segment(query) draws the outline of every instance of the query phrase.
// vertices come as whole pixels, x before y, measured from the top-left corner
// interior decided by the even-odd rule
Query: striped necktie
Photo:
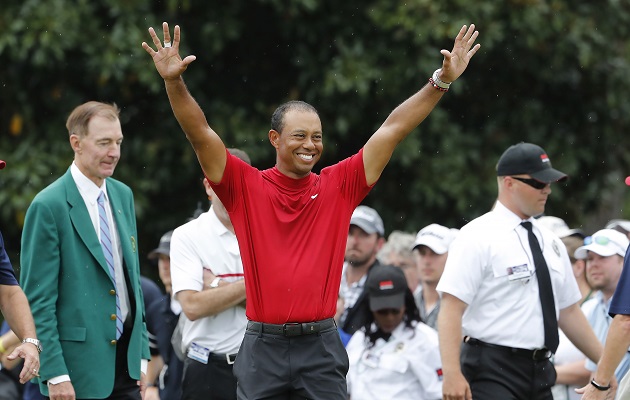
[[[102,248],[109,270],[110,276],[115,288],[117,288],[116,281],[111,236],[107,216],[105,209],[105,197],[103,192],[101,191],[97,200],[98,206],[98,211],[100,223],[100,241]],[[116,330],[117,328],[116,339],[118,340],[122,334],[123,328],[122,316],[119,297],[118,290],[115,290],[116,294],[116,316],[112,315],[112,319],[116,318]]]

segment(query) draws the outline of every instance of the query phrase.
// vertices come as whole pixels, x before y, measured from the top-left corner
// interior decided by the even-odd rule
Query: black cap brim
[[[532,178],[545,183],[550,184],[548,183],[562,182],[568,180],[568,175],[565,174],[553,168],[546,168],[536,172],[529,174]]]
[[[383,309],[398,309],[402,308],[405,304],[405,292],[383,296],[375,296],[371,295],[369,303],[371,311],[377,311]]]

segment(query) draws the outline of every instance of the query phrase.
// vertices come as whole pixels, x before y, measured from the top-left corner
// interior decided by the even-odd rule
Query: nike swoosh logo
[[[315,199],[318,195],[319,194],[314,194],[316,195],[311,196],[311,199]]]

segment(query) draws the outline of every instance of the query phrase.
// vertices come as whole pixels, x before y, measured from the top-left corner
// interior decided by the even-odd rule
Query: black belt
[[[214,360],[219,361],[225,362],[230,365],[234,363],[237,356],[237,353],[229,354],[225,354],[211,353],[211,356]]]
[[[501,350],[505,352],[509,352],[511,354],[526,357],[531,359],[535,361],[542,361],[550,358],[554,354],[546,348],[531,350],[519,348],[514,348],[506,346],[499,345],[487,343],[474,338],[468,337],[464,337],[464,343],[473,346],[477,346],[484,347]]]
[[[336,322],[331,318],[315,322],[297,323],[273,324],[252,321],[248,321],[247,326],[247,331],[259,333],[263,333],[290,337],[316,334],[320,332],[334,328],[336,328]]]

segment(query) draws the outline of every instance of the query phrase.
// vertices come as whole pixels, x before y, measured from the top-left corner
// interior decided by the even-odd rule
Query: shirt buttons
[[[117,292],[113,289],[112,288],[109,292],[110,295],[115,295],[116,293]]]
[[[116,314],[111,314],[110,319],[114,321],[115,319],[116,321],[117,316],[116,318]]]
[[[111,340],[110,343],[112,345],[116,345],[117,344],[117,340]]]

